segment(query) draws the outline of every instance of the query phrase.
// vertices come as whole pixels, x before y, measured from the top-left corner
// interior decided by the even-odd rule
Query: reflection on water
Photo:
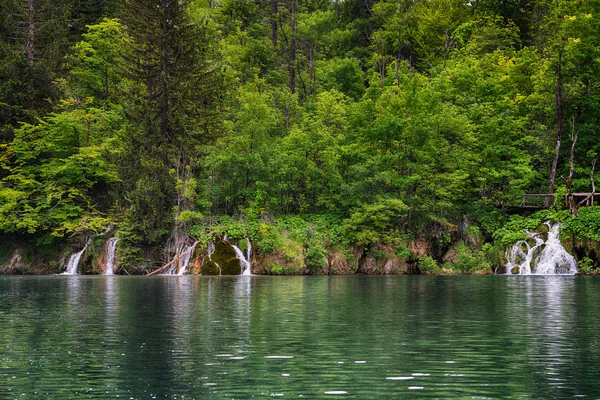
[[[595,377],[600,355],[600,336],[596,321],[600,305],[600,281],[582,277],[225,277],[204,278],[191,276],[142,278],[110,276],[95,277],[76,276],[70,277],[0,277],[0,398],[41,398],[45,399],[86,398],[265,398],[269,397],[316,398],[343,397],[361,399],[432,398],[563,398],[586,395],[593,397],[600,393],[600,384]]]

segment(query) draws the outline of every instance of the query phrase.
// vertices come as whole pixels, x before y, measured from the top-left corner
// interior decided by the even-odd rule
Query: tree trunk
[[[562,60],[562,50],[559,50],[559,54],[557,68],[557,80],[555,96],[556,118],[556,139],[553,159],[550,173],[550,177],[548,193],[550,194],[554,194],[556,173],[557,169],[562,137],[564,122],[564,105],[562,81],[562,72],[561,68]],[[544,204],[547,208],[548,199],[544,199]]]
[[[35,85],[34,71],[35,51],[35,21],[34,17],[35,7],[35,0],[27,0],[28,18],[28,32],[26,50],[29,67],[29,79],[28,88],[30,95],[29,105],[29,109],[32,113],[35,109],[35,97],[34,93]]]
[[[296,26],[295,22],[296,0],[291,0],[291,36],[290,55],[289,76],[289,80],[290,90],[292,94],[295,93],[296,86],[295,79],[295,74],[296,52]]]
[[[314,65],[313,67],[314,61],[313,59],[314,55],[314,48],[317,46],[309,45],[309,76],[310,94],[314,96],[315,90],[314,69]]]
[[[161,71],[160,84],[161,93],[160,94],[161,98],[160,103],[160,129],[161,137],[164,139],[168,138],[169,122],[169,47],[167,41],[167,37],[162,37],[160,45]],[[161,0],[162,14],[162,20],[161,22],[165,31],[169,30],[169,19],[168,15],[169,9],[169,0]]]
[[[574,156],[575,150],[578,134],[574,132],[574,120],[573,123],[571,138],[572,144],[570,154],[570,166],[568,179],[565,180],[567,188],[567,203],[570,211],[573,216],[577,216],[578,210],[574,200],[573,193],[573,188],[574,166]]]
[[[277,24],[278,4],[278,0],[272,0],[271,21],[271,40],[274,47],[277,45],[277,39],[278,29]]]

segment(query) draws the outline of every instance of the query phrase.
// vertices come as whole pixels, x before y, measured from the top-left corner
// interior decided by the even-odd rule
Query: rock
[[[221,270],[220,269],[218,265],[213,261],[208,259],[206,259],[202,265],[200,270],[202,275],[220,275]]]
[[[242,273],[241,262],[237,257],[236,252],[232,245],[227,240],[220,240],[215,243],[215,250],[210,256],[205,258],[204,262],[201,269],[203,275],[239,275]]]
[[[430,254],[430,248],[431,246],[429,242],[424,238],[416,238],[410,245],[410,250],[412,254],[416,257],[421,257]]]

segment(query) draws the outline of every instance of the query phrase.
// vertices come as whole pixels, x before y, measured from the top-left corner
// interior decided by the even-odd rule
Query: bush
[[[580,208],[578,217],[572,218],[568,218],[564,223],[564,229],[580,238],[583,238],[595,241],[600,242],[600,207],[596,206],[591,207]]]
[[[353,243],[360,246],[365,246],[376,243],[384,244],[391,243],[397,235],[396,226],[400,219],[406,216],[408,212],[408,208],[400,199],[381,199],[373,204],[365,204],[354,210],[350,217],[343,222],[343,230]]]
[[[578,266],[581,272],[582,272],[587,275],[590,275],[595,273],[596,272],[593,266],[593,260],[587,257],[584,257],[583,259],[579,261]]]
[[[426,256],[419,257],[418,262],[419,271],[423,274],[424,273],[435,274],[439,274],[440,270],[440,269],[437,263],[431,256],[425,255]]]
[[[457,247],[458,253],[456,257],[456,266],[458,266],[460,270],[467,272],[472,272],[480,270],[491,270],[491,265],[485,256],[485,251],[477,251],[473,252],[468,246],[462,244]]]

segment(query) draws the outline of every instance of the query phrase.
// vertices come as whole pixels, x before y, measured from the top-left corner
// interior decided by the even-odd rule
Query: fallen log
[[[147,276],[151,276],[163,272],[174,263],[178,261],[187,253],[190,251],[188,249],[188,251],[181,253],[168,263],[162,267],[155,270],[146,275]]]

